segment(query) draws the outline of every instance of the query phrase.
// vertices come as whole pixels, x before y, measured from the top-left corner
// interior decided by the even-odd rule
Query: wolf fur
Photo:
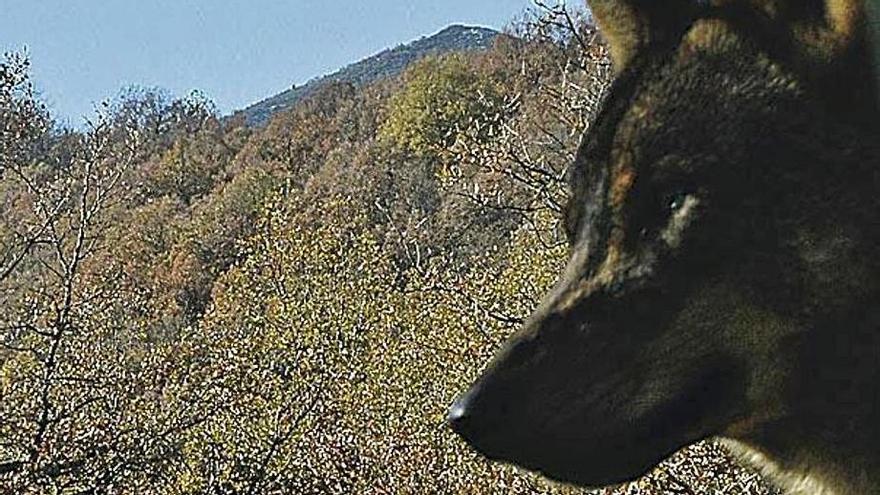
[[[453,405],[448,418],[454,429],[485,456],[531,468],[557,480],[598,488],[635,479],[681,448],[706,438],[719,438],[744,461],[754,465],[789,493],[846,495],[880,492],[880,133],[872,13],[877,6],[860,0],[670,0],[589,0],[589,4],[610,45],[617,76],[601,113],[583,140],[570,178],[572,194],[566,217],[572,256],[558,283],[523,328],[498,354],[481,378]]]

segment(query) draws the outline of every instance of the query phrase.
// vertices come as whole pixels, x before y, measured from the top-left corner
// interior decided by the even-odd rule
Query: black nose
[[[487,387],[485,382],[479,382],[467,392],[458,397],[447,412],[446,420],[452,430],[477,451],[491,459],[510,459],[518,440],[516,433],[522,430],[515,425],[521,425],[521,418],[511,414],[510,399],[504,394],[499,394],[495,387]]]
[[[470,405],[472,394],[471,392],[466,392],[457,398],[448,410],[446,418],[447,424],[458,434],[467,440],[474,432],[473,417],[470,409]]]
[[[469,444],[486,454],[495,449],[499,434],[507,427],[512,419],[510,415],[509,398],[507,394],[499,393],[498,387],[487,386],[486,380],[480,380],[467,391],[458,397],[447,412],[446,420],[450,427]]]

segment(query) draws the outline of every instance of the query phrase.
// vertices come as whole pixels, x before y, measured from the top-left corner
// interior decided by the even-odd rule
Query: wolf
[[[789,494],[880,494],[880,183],[880,122],[869,4],[859,0],[588,0],[589,7],[610,48],[616,76],[599,115],[582,140],[570,177],[571,197],[564,220],[570,243],[570,258],[556,285],[525,324],[495,357],[481,377],[449,408],[448,423],[474,448],[489,458],[519,465],[560,481],[588,487],[605,487],[636,479],[685,445],[716,437],[740,458],[754,465]]]

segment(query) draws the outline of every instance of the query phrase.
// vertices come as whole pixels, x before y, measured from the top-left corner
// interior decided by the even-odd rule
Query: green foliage
[[[453,144],[461,130],[477,119],[484,119],[501,114],[503,101],[501,85],[486,75],[477,71],[463,55],[448,55],[441,57],[430,57],[416,64],[405,73],[403,90],[392,98],[389,104],[387,118],[380,130],[380,134],[393,145],[420,155],[440,155]],[[482,138],[488,138],[489,128],[480,134]]]
[[[183,490],[211,490],[218,475],[238,491],[315,493],[331,491],[348,494],[357,471],[345,462],[358,457],[350,440],[353,434],[339,419],[352,407],[347,397],[363,366],[362,344],[365,329],[375,326],[384,313],[380,294],[384,276],[382,251],[368,233],[355,234],[327,224],[313,229],[300,229],[292,198],[279,196],[267,209],[248,245],[248,259],[221,277],[215,288],[213,305],[194,340],[201,351],[201,380],[189,383],[195,388],[214,388],[230,397],[204,426],[191,432],[185,447],[194,476],[181,480]],[[345,201],[329,198],[323,206],[331,214]],[[351,223],[363,221],[356,216],[346,216]]]
[[[228,269],[239,257],[238,243],[253,232],[254,224],[279,178],[263,168],[248,168],[237,174],[228,182],[219,185],[192,208],[192,224],[190,234],[198,249],[199,256],[213,276],[219,275]]]
[[[153,190],[152,194],[156,196],[174,196],[188,203],[197,197],[207,192],[213,186],[216,174],[223,170],[225,165],[222,157],[214,150],[201,148],[202,143],[197,142],[193,143],[186,140],[178,140],[159,159],[154,172],[147,178]]]

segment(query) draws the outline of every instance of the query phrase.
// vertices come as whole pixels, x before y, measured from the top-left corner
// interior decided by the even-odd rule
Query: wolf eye
[[[675,213],[683,208],[687,199],[689,195],[688,193],[682,191],[671,195],[667,197],[666,206],[671,213]]]

